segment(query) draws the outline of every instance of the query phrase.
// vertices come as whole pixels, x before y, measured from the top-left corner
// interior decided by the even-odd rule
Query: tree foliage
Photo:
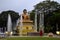
[[[7,26],[7,22],[8,14],[10,14],[11,15],[12,23],[15,22],[17,22],[15,21],[19,18],[19,14],[17,12],[10,10],[6,11],[1,12],[0,17],[0,27],[6,27]]]
[[[37,10],[41,12],[44,13],[44,25],[45,25],[45,32],[47,32],[48,29],[48,32],[53,30],[55,32],[56,31],[56,22],[58,25],[59,26],[59,23],[60,23],[59,19],[60,20],[60,12],[59,11],[60,10],[60,4],[58,2],[55,2],[55,1],[43,1],[43,2],[41,2],[35,5],[35,9],[34,10]],[[40,16],[38,12],[38,19],[39,19],[39,17]],[[32,13],[33,14],[33,13]],[[33,16],[34,16],[34,15]],[[34,17],[33,17],[34,18]],[[39,20],[38,21],[39,21]],[[60,28],[60,27],[59,28]]]
[[[30,19],[33,20],[34,23],[35,19],[35,10],[31,10],[33,11],[30,13]]]

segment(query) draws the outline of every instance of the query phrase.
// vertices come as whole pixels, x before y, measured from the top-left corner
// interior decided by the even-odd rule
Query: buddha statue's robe
[[[29,20],[30,18],[29,19],[29,15],[25,14],[22,14],[23,21],[24,20]]]

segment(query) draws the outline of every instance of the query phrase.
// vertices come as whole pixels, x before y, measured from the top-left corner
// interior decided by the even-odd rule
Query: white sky
[[[23,9],[28,9],[26,10],[30,11],[35,8],[33,6],[42,1],[44,0],[0,0],[0,12],[9,10],[13,10],[17,12],[22,13]],[[60,0],[53,0],[59,2],[60,2]]]

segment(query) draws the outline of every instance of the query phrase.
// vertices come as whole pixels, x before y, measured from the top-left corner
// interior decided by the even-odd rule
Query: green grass
[[[0,40],[60,40],[60,38],[56,38],[50,37],[13,37],[9,38],[5,38],[1,39]]]

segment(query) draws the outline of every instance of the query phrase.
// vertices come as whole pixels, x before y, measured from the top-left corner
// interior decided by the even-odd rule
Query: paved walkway
[[[12,37],[50,37],[48,36],[9,36]],[[55,35],[52,37],[60,38],[60,36]]]

